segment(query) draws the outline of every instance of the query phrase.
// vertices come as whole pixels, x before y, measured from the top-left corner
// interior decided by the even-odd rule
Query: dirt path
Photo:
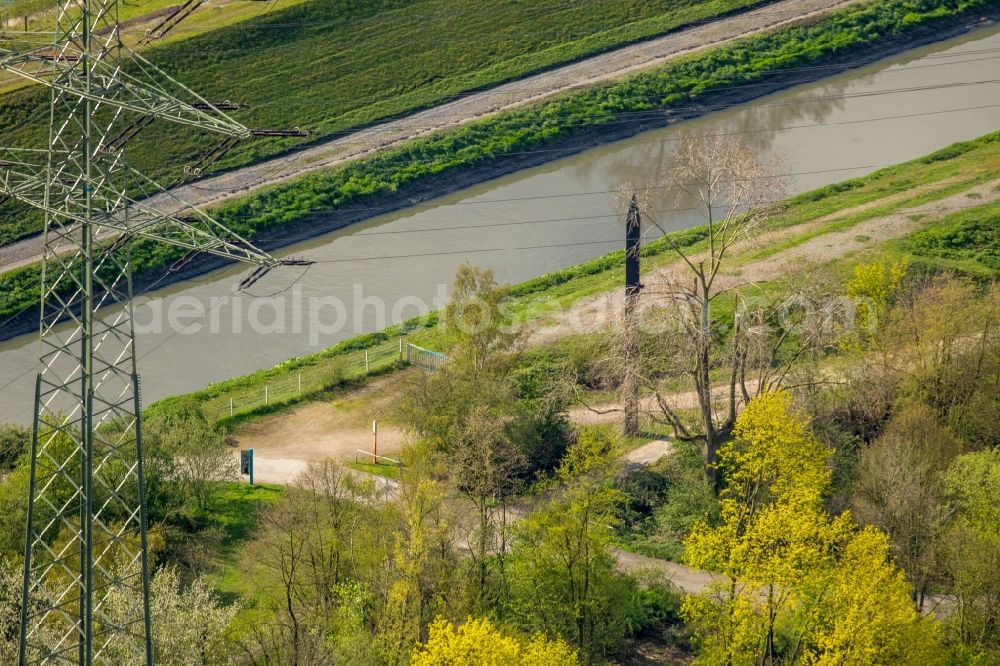
[[[627,467],[645,467],[653,464],[666,455],[672,453],[672,442],[665,440],[654,440],[628,452],[623,457]]]
[[[619,549],[613,551],[617,559],[619,568],[626,572],[635,572],[643,570],[651,570],[663,572],[680,591],[686,594],[698,594],[708,587],[715,579],[716,575],[706,571],[691,568],[685,565],[657,558],[653,558]]]
[[[903,236],[933,221],[973,205],[980,206],[1000,200],[1000,178],[931,203],[905,209],[859,223],[846,230],[822,234],[761,260],[739,263],[739,255],[731,255],[729,271],[721,271],[714,290],[719,291],[749,284],[771,281],[793,270],[821,264],[844,257],[873,245]],[[624,306],[623,291],[618,289],[581,301],[558,314],[532,334],[531,344],[541,345],[569,335],[592,332],[618,320]],[[767,234],[736,250],[745,254],[792,237],[808,233],[835,219],[847,217],[855,211],[851,210],[791,228]],[[644,295],[648,302],[667,297],[668,286],[678,275],[685,274],[679,260],[643,276]],[[868,209],[874,204],[864,204]]]
[[[336,166],[397,145],[408,140],[465,124],[499,112],[509,110],[560,93],[614,79],[661,65],[670,60],[753,34],[826,13],[863,0],[782,0],[755,10],[725,18],[602,54],[516,81],[466,96],[421,112],[322,142],[294,153],[198,181],[152,198],[148,202],[164,212],[174,213],[189,205],[206,206],[311,172]],[[32,237],[0,248],[0,273],[41,260],[41,237]]]

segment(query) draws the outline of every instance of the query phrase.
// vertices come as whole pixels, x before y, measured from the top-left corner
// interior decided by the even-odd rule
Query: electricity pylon
[[[128,191],[154,185],[125,164],[125,144],[154,119],[219,134],[229,141],[244,139],[255,134],[121,44],[117,0],[59,0],[54,43],[27,52],[0,48],[0,68],[52,89],[48,151],[9,151],[0,157],[0,192],[43,210],[46,216],[40,326],[40,371],[36,380],[19,664],[152,664],[140,395],[132,316],[131,239],[146,239],[255,264],[261,272],[281,263],[197,210],[183,219],[162,213],[130,197]]]

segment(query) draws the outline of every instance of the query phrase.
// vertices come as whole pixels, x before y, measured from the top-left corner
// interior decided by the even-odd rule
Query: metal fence
[[[323,359],[315,364],[303,367],[271,380],[265,381],[261,386],[251,389],[230,391],[206,401],[203,406],[206,417],[213,420],[250,413],[266,407],[283,405],[321,392],[348,380],[360,378],[383,370],[398,362],[405,362],[433,372],[449,360],[447,356],[409,343],[401,340],[384,343],[369,349]]]
[[[304,397],[324,391],[344,381],[359,378],[383,370],[401,360],[404,355],[404,342],[392,341],[375,347],[322,360],[318,363],[289,372],[284,376],[267,381],[257,388],[230,392],[207,401],[203,408],[207,417],[212,420],[244,414],[270,406],[275,406],[296,401]]]
[[[432,372],[437,370],[450,359],[443,354],[408,343],[406,343],[406,362]]]

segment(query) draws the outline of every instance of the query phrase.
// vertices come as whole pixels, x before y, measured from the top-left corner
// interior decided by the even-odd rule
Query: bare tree
[[[511,439],[508,427],[511,417],[491,415],[486,408],[479,406],[462,426],[454,458],[452,479],[458,490],[473,503],[476,512],[468,541],[469,551],[472,561],[471,576],[473,599],[477,611],[484,611],[497,606],[505,590],[505,570],[509,536],[507,509],[511,497],[522,485],[522,476],[527,466],[525,455]]]
[[[776,339],[762,323],[766,320],[766,308],[753,306],[735,297],[736,307],[731,306],[732,330],[726,334],[720,330],[715,310],[718,298],[741,287],[723,278],[721,272],[735,245],[753,236],[768,221],[774,210],[772,203],[783,196],[787,186],[776,161],[763,158],[740,139],[719,134],[703,136],[683,136],[679,143],[676,165],[667,185],[679,193],[678,199],[691,201],[705,215],[705,249],[688,249],[667,236],[672,251],[680,259],[681,271],[670,276],[651,295],[671,302],[679,323],[663,334],[662,343],[676,356],[678,367],[693,380],[700,432],[689,427],[680,416],[679,408],[658,385],[653,387],[658,420],[668,424],[679,439],[699,442],[711,477],[718,483],[715,467],[719,446],[730,438],[740,402],[749,400],[750,394],[776,382],[758,376],[756,384],[747,380],[748,366],[767,367],[776,349],[786,341],[779,335]],[[713,369],[726,368],[728,376],[719,406],[712,391]]]
[[[928,407],[918,404],[908,407],[895,416],[881,436],[861,452],[853,504],[856,516],[862,521],[873,524],[888,534],[892,541],[894,556],[911,581],[913,600],[922,608],[926,593],[941,569],[939,536],[950,519],[944,501],[943,474],[956,456],[961,453],[961,444],[947,429],[942,427]]]
[[[286,491],[282,501],[268,507],[261,515],[263,529],[248,557],[247,567],[253,567],[280,589],[281,595],[275,595],[275,622],[269,626],[259,626],[240,643],[253,664],[287,663],[300,665],[330,663],[326,639],[336,632],[344,586],[353,585],[356,561],[354,547],[355,535],[371,520],[375,486],[369,480],[361,480],[334,460],[313,462]]]

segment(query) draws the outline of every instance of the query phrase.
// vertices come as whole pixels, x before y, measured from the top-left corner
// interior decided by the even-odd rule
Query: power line
[[[344,258],[314,261],[315,264],[326,264],[365,261],[404,259],[467,254],[490,252],[538,250],[606,244],[622,244],[622,238],[617,239],[554,244],[507,247],[479,248],[445,251],[366,257]],[[956,210],[960,210],[983,207],[991,202],[952,207]],[[934,208],[916,208],[910,212],[932,211]],[[686,230],[675,230],[667,233],[678,233]],[[653,239],[662,237],[663,233]]]
[[[539,117],[523,118],[503,118],[503,110],[488,114],[499,117],[505,127],[511,128],[524,127],[542,123],[549,127],[571,127],[593,119],[598,121],[584,126],[620,124],[645,119],[657,119],[672,111],[682,111],[690,109],[661,107],[647,110],[610,112],[606,114],[589,113],[563,117],[568,119],[564,122],[559,122],[560,116],[556,114],[547,115],[544,119]],[[984,80],[950,82],[888,89],[793,98],[754,105],[754,109],[776,108],[831,101],[874,97],[996,84],[1000,83],[1000,79],[982,79]],[[711,94],[738,89],[769,87],[773,85],[773,80],[751,83],[709,89],[705,94]],[[695,105],[694,110],[704,113],[731,108],[733,103]],[[431,122],[425,124],[408,124],[406,129],[422,130],[449,129],[437,123]],[[450,118],[464,118],[468,115],[456,112],[428,117],[429,120],[436,118],[445,122]],[[348,136],[365,130],[345,131],[339,136]],[[662,93],[646,96],[650,99],[662,97]],[[368,145],[360,142],[354,144],[348,143],[339,145]],[[454,126],[461,126],[466,124],[455,122]]]
[[[524,251],[613,244],[620,245],[622,241],[618,239],[606,240],[499,248],[478,248],[459,250],[367,257],[333,259],[312,261],[313,264],[330,264],[352,262],[420,258],[494,252]],[[166,338],[136,358],[141,360],[156,351],[181,331],[175,331]],[[170,274],[169,270],[153,283],[134,295],[140,296],[154,289]],[[0,392],[37,369],[33,367],[0,386]],[[982,207],[990,204],[990,202],[964,205],[952,207],[952,212]],[[932,201],[925,207],[912,209],[910,213],[931,212],[935,209]],[[289,286],[275,293],[276,295],[289,290],[302,279],[307,271],[303,271]],[[220,300],[213,307],[196,319],[201,320],[226,303]],[[667,233],[678,233],[686,230],[675,230]],[[653,238],[653,241],[666,235],[662,234]]]
[[[476,206],[486,204],[506,203],[535,200],[613,194],[618,190],[591,190],[585,191],[547,194],[541,195],[525,195],[513,197],[451,202],[445,204],[437,203],[433,200],[405,207],[407,211],[415,211],[442,206]],[[890,164],[869,164],[817,170],[786,172],[776,175],[780,177],[811,175],[865,169],[880,169],[898,165],[890,162]],[[364,212],[384,209],[376,206],[320,209],[310,211],[309,215],[316,215],[332,213],[347,213]],[[256,216],[228,216],[226,220],[253,220]],[[667,189],[673,185],[650,185],[647,189]],[[678,141],[672,138],[647,143],[656,143],[667,141]],[[909,117],[905,115],[878,119],[885,120],[896,118]],[[986,106],[985,108],[999,107],[999,104]],[[739,134],[743,132],[735,132],[731,134]]]
[[[827,126],[850,125],[944,114],[991,108],[995,108],[1000,105],[993,104],[936,111],[907,114],[896,114],[874,118],[794,125],[779,127],[770,127],[721,133],[728,135],[735,135]],[[527,200],[535,198],[553,198],[571,196],[581,196],[612,193],[613,190],[543,195],[535,197],[521,197],[452,203],[447,205],[475,205],[491,203],[502,203]],[[838,171],[881,168],[889,165],[863,165],[826,170],[785,173],[784,176],[809,175]],[[377,210],[379,207],[354,207],[350,208],[334,208],[311,211],[312,214],[361,212],[369,210]],[[510,155],[547,152],[558,152],[570,150],[557,148],[531,151],[520,151],[502,154]],[[661,143],[679,141],[678,137],[669,137],[633,145]],[[279,165],[259,178],[265,178],[274,173],[292,159],[291,155]],[[179,199],[170,190],[161,193],[187,206],[186,202]],[[432,203],[414,205],[411,210],[426,207],[439,205]],[[253,219],[248,216],[239,216],[229,218],[234,220]],[[205,191],[210,188],[197,188]],[[361,235],[375,235],[362,233]]]
[[[748,130],[739,130],[720,133],[729,136],[829,126],[841,126],[912,118],[995,108],[1000,104],[985,104],[934,111],[899,114],[863,119],[812,123],[775,127],[765,127]],[[546,148],[492,153],[492,158],[522,155],[556,153],[574,153],[582,151],[579,146]],[[771,104],[755,104],[752,109],[762,109],[836,99],[846,99],[851,97],[845,95],[803,99]],[[210,187],[196,183],[187,184],[187,187],[205,192],[232,192],[231,186],[223,187]],[[274,175],[299,154],[293,153],[284,159],[282,164],[275,166],[256,179],[268,178]],[[901,92],[916,92],[916,89],[909,88],[890,91],[873,91],[865,94],[857,93],[856,97],[870,97]],[[668,137],[662,139],[640,142],[631,142],[630,145],[645,145],[679,141],[680,137]],[[608,126],[636,122],[635,117],[624,121],[616,118],[590,125]],[[732,108],[729,104],[701,106],[699,110],[705,113]],[[422,139],[421,136],[400,139],[378,148],[390,148],[393,144]],[[352,162],[355,158],[349,157],[344,163],[324,168],[325,172],[334,170]],[[664,112],[639,112],[652,119],[661,118]],[[953,85],[930,86],[920,87],[920,92],[945,87],[956,87]],[[359,142],[353,143],[339,143],[340,146],[364,146],[369,144]],[[980,83],[1000,83],[1000,79]],[[981,85],[979,82],[961,85]],[[253,165],[239,168],[254,169]],[[315,212],[330,212],[330,210]]]
[[[562,218],[489,223],[477,225],[468,225],[405,230],[363,231],[350,235],[351,238],[386,235],[440,231],[449,231],[549,223],[581,221],[596,219],[611,219],[617,215],[596,215]],[[611,189],[521,196],[470,201],[461,201],[444,204],[448,206],[475,206],[485,204],[512,203],[527,201],[615,194],[617,190]],[[839,172],[888,168],[898,164],[867,164],[818,170],[782,172],[771,177],[780,178],[809,175],[816,175]],[[355,208],[337,208],[314,211],[311,214],[363,212],[380,209],[376,207],[357,207]],[[429,202],[406,207],[407,211],[417,211],[442,205]],[[642,189],[647,190],[672,189],[676,184],[667,183],[658,185],[644,185]],[[683,212],[697,209],[689,207],[667,208],[647,212]],[[925,114],[911,114],[877,119],[882,120],[913,115],[928,115],[941,112],[929,112]],[[14,318],[34,306],[29,306],[0,325],[0,328]],[[245,216],[228,218],[231,220],[252,219]],[[779,199],[762,203],[778,203],[786,199]],[[281,242],[281,235],[270,240]],[[845,121],[845,124],[866,121]],[[677,166],[667,170],[677,170]],[[41,282],[36,280],[35,287]],[[992,107],[1000,105],[988,105]]]
[[[879,62],[885,58],[862,58],[834,64],[789,67],[769,70],[768,75],[834,69],[840,69],[845,67],[856,67]],[[888,69],[880,74],[935,67],[994,59],[999,56],[969,60],[897,67],[893,69]],[[992,48],[948,53],[927,54],[919,60],[952,58],[985,53],[994,53],[1000,49]],[[494,90],[474,90],[446,96],[442,99],[453,100],[474,96],[509,95],[510,91]],[[369,97],[371,98],[333,99],[326,102],[339,104],[360,102],[369,103],[382,103],[391,102],[393,98]],[[738,88],[755,87],[769,84],[763,83],[750,83],[713,88],[713,92],[729,90]],[[259,109],[274,105],[289,106],[289,100],[283,98],[252,107],[250,109]],[[534,89],[518,88],[519,93],[542,93],[553,92],[550,87]],[[325,138],[349,135],[357,130],[346,130],[325,135]],[[426,117],[453,117],[460,114],[441,114]],[[256,53],[258,49],[247,49],[248,53]],[[205,51],[205,56],[212,53]]]

